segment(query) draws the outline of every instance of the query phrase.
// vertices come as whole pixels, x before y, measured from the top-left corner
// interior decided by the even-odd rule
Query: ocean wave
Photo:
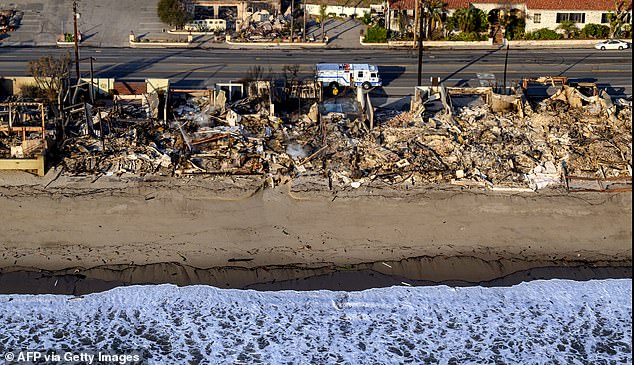
[[[632,363],[632,279],[613,279],[580,282],[565,280],[536,281],[503,288],[467,287],[394,287],[352,292],[317,291],[307,292],[284,291],[266,292],[197,286],[156,285],[121,287],[106,292],[77,297],[57,295],[0,295],[0,353],[20,349],[63,349],[75,351],[101,350],[126,351],[141,349],[150,364],[216,363],[253,364],[466,364],[547,364],[591,364]]]

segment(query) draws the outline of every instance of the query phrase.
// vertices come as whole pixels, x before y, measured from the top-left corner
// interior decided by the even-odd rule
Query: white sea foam
[[[427,363],[510,364],[593,364],[632,363],[632,279],[580,282],[561,280],[537,281],[506,288],[396,287],[352,292],[315,291],[311,292],[265,292],[219,289],[206,286],[179,287],[168,285],[124,287],[71,300],[71,296],[49,295],[0,295],[0,352],[17,349],[123,350],[144,349],[152,364],[210,363],[279,364],[423,364]]]

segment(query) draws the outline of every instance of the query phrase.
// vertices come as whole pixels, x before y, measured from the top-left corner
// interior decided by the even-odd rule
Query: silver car
[[[614,40],[607,40],[596,44],[594,48],[601,50],[621,50],[630,48],[630,43],[620,40],[612,39]]]

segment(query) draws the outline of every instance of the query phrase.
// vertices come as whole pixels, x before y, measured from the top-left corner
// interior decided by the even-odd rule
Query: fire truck
[[[316,81],[321,82],[324,87],[329,87],[336,96],[340,87],[356,87],[361,86],[364,90],[368,90],[374,87],[382,86],[382,82],[378,73],[378,67],[374,65],[364,64],[332,64],[322,63],[316,65],[316,73],[315,77]]]

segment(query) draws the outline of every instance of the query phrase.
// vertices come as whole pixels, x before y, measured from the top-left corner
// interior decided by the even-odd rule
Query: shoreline
[[[464,268],[475,269],[475,274],[466,270],[458,271],[456,275],[466,275],[460,279],[443,280],[433,275],[422,275],[410,269],[409,271],[388,269],[380,263],[356,265],[345,269],[333,266],[311,269],[288,267],[248,269],[234,267],[199,269],[184,266],[177,263],[166,263],[150,265],[143,267],[97,268],[83,271],[63,270],[57,272],[22,270],[0,272],[0,294],[51,294],[82,295],[109,290],[120,286],[173,284],[179,286],[206,285],[219,288],[267,291],[293,290],[298,291],[328,290],[337,291],[354,291],[393,286],[430,286],[445,285],[455,287],[506,287],[537,280],[563,279],[579,281],[632,278],[631,261],[609,266],[596,266],[579,263],[546,263],[554,266],[538,266],[511,272],[514,266],[508,266],[501,269],[488,263],[484,265],[468,258],[456,258]],[[537,263],[524,263],[528,267]],[[423,262],[417,262],[419,269]],[[442,263],[434,263],[435,268]],[[476,280],[485,278],[489,280]]]
[[[567,193],[557,190],[534,193],[506,193],[435,186],[389,189],[367,186],[329,191],[321,180],[293,181],[271,188],[261,176],[242,178],[140,178],[126,179],[103,177],[70,178],[52,173],[41,180],[24,173],[0,180],[0,218],[4,222],[0,254],[0,272],[42,271],[127,282],[169,282],[183,284],[196,282],[195,270],[244,270],[249,273],[212,282],[236,287],[331,274],[339,267],[354,267],[356,271],[370,270],[386,275],[402,276],[411,280],[482,282],[537,268],[574,266],[632,268],[632,193]],[[117,277],[99,273],[100,268],[128,268],[127,274]],[[153,267],[133,280],[129,268]],[[161,266],[179,265],[194,269],[175,271],[156,269]],[[383,263],[402,266],[391,273]],[[269,269],[281,269],[280,273],[262,274]],[[168,271],[173,280],[161,279]],[[303,272],[290,275],[283,270]]]

